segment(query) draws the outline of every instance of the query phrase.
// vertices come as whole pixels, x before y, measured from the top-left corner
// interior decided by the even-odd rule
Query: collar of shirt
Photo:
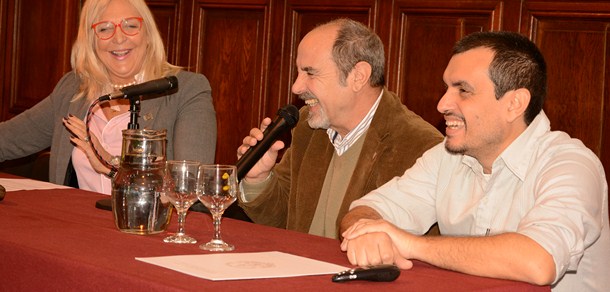
[[[533,158],[535,149],[539,148],[535,146],[540,143],[540,139],[551,130],[550,125],[550,121],[544,112],[545,111],[541,111],[524,131],[503,152],[500,157],[512,172],[523,181],[525,178],[530,162]]]
[[[550,131],[550,121],[544,112],[545,111],[541,111],[525,130],[506,148],[494,162],[492,168],[492,174],[501,167],[506,167],[517,177],[522,181],[525,180],[525,177],[529,163],[527,163],[533,155],[533,150],[538,148],[534,146],[544,134]],[[463,162],[470,167],[476,172],[483,172],[482,167],[475,158],[465,155]]]
[[[375,102],[367,114],[354,129],[351,130],[345,137],[341,137],[338,132],[330,128],[327,131],[328,136],[336,151],[337,155],[341,156],[346,151],[367,131],[369,127],[380,102],[381,98],[383,94],[383,89]]]

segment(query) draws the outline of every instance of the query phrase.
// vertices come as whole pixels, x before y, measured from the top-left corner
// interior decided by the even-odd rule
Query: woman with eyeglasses
[[[101,96],[114,93],[125,87],[169,76],[177,76],[178,88],[163,94],[143,97],[139,106],[139,116],[136,121],[140,129],[167,130],[166,159],[196,160],[205,163],[214,163],[216,136],[216,121],[209,82],[204,75],[185,71],[178,67],[168,63],[162,40],[151,13],[144,0],[86,0],[81,11],[78,35],[72,49],[71,60],[72,70],[61,79],[51,94],[35,106],[10,120],[0,124],[0,162],[30,155],[50,147],[49,178],[51,182],[107,194],[111,193],[111,177],[115,174],[112,165],[118,165],[122,142],[122,130],[127,129],[131,119],[130,100],[121,98],[100,102],[92,108],[88,121],[89,135],[84,121],[91,105]],[[92,143],[98,153],[93,152]]]

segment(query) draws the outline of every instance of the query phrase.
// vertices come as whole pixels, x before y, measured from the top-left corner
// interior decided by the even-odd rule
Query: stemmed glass
[[[221,238],[220,226],[222,215],[227,208],[236,200],[237,190],[236,167],[232,165],[201,165],[199,169],[198,186],[197,195],[199,199],[209,210],[213,217],[214,233],[212,240],[204,244],[200,245],[200,248],[209,251],[230,251],[234,250],[234,245],[224,242]]]
[[[179,160],[171,160],[166,161],[165,174],[163,184],[163,192],[176,209],[178,216],[178,231],[173,235],[164,238],[164,242],[168,243],[189,244],[197,243],[196,239],[189,236],[184,233],[184,224],[187,213],[190,206],[197,201],[197,190],[198,170],[200,163],[195,161]]]

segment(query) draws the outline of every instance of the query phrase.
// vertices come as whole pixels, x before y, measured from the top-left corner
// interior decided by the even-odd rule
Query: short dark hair
[[[339,26],[336,40],[333,45],[332,56],[341,74],[340,79],[341,83],[345,84],[347,77],[357,63],[363,61],[371,65],[372,69],[369,84],[373,87],[380,87],[385,85],[385,78],[384,74],[385,68],[385,61],[384,46],[378,35],[368,27],[357,21],[346,18],[339,18],[325,24],[328,25],[334,24]]]
[[[456,43],[453,49],[453,55],[459,54],[475,48],[483,47],[491,49],[494,53],[494,57],[490,65],[489,72],[490,79],[494,83],[496,99],[500,99],[506,92],[520,88],[524,88],[528,89],[531,95],[531,100],[525,112],[524,116],[526,124],[529,125],[542,109],[546,95],[547,79],[546,64],[542,54],[534,43],[524,36],[518,33],[501,31],[502,32],[477,32],[466,36]]]

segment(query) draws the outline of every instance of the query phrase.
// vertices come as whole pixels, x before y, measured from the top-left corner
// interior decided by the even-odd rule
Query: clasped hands
[[[415,258],[414,254],[415,246],[421,237],[413,235],[382,219],[373,220],[371,219],[360,219],[342,233],[343,240],[341,244],[341,250],[346,252],[348,258],[351,264],[361,266],[385,264],[394,264],[401,269],[410,269],[414,265],[410,259]]]

